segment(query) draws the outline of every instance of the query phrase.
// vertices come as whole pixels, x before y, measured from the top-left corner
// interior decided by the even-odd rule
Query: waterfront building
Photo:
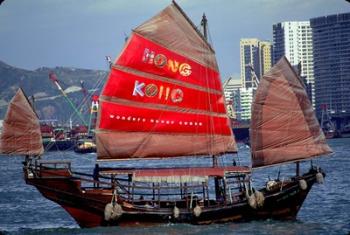
[[[255,81],[255,75],[259,79],[265,73],[271,69],[272,63],[272,46],[271,42],[267,41],[263,41],[255,38],[246,38],[240,40],[240,55],[241,77],[242,88],[247,88],[256,87]]]
[[[237,119],[239,118],[239,114],[237,114],[236,110],[240,110],[239,94],[239,90],[242,86],[241,81],[238,79],[233,78],[235,77],[230,77],[230,78],[225,81],[224,80],[223,87],[224,93],[227,106],[227,110],[229,117],[234,118],[232,119]]]
[[[251,106],[253,98],[254,91],[255,89],[251,87],[249,88],[244,88],[240,80],[231,77],[223,83],[223,87],[227,106],[228,115],[232,118],[241,121],[249,121],[251,117]],[[230,111],[231,107],[232,107],[233,112]]]
[[[335,118],[341,119],[341,123],[345,124],[350,121],[350,36],[350,13],[345,13],[341,14],[331,15],[310,19],[313,36],[314,54],[315,90],[316,100],[316,111],[319,118],[322,112],[322,108],[327,107],[331,112],[332,117]]]
[[[223,88],[226,101],[230,100],[233,101],[233,91],[234,91],[241,88],[242,86],[241,82],[240,80],[235,78],[231,76],[230,78],[223,82]]]
[[[310,25],[310,21],[291,21],[287,22],[283,22],[279,23],[273,25],[273,65],[283,56],[287,56],[286,57],[292,65],[299,65],[300,69],[300,75],[306,79],[306,85],[310,87],[308,94],[312,101],[313,105],[315,104],[315,84],[313,64],[313,54],[312,31]]]
[[[250,87],[251,88],[243,88],[239,89],[239,93],[240,109],[237,113],[239,113],[239,120],[245,121],[249,121],[251,118],[251,106],[255,89]]]

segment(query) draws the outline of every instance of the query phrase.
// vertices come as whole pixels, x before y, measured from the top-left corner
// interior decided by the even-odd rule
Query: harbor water
[[[315,184],[310,192],[299,213],[296,221],[277,221],[271,220],[236,223],[215,224],[209,225],[167,224],[144,227],[103,227],[88,229],[81,229],[69,215],[58,205],[46,199],[32,186],[26,185],[23,178],[22,165],[23,157],[0,156],[0,234],[124,234],[256,234],[349,234],[350,229],[350,138],[328,140],[334,152],[333,156],[316,159],[312,162],[318,165],[327,173],[324,184]],[[71,151],[63,152],[50,152],[46,154],[45,159],[72,160],[72,168],[76,171],[80,171],[92,173],[96,158],[96,154],[77,154]],[[282,178],[284,171],[289,172],[295,166],[291,164],[287,166],[263,169],[254,171],[253,176],[255,180],[254,184],[258,185],[266,181],[268,177],[275,178],[280,169]],[[244,145],[239,145],[238,161],[249,164],[249,148]],[[192,164],[192,161],[178,159],[170,160],[172,165]],[[154,166],[154,162],[145,161],[140,164]],[[303,163],[304,167],[308,167],[310,163]],[[139,163],[130,162],[128,166]]]

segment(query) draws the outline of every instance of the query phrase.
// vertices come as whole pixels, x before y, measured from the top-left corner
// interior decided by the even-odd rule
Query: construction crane
[[[257,88],[258,86],[260,81],[258,77],[255,72],[254,68],[251,63],[247,64],[246,67],[248,67],[250,70],[252,78],[253,88]]]
[[[88,91],[85,87],[84,82],[82,79],[80,82],[81,90],[83,94],[84,97],[80,105],[79,104],[80,110],[83,110],[83,106],[86,104],[87,105],[87,109],[84,110],[90,110],[90,106],[88,102],[88,101],[90,97],[90,95]]]
[[[91,96],[91,102],[90,115],[88,129],[88,133],[89,135],[92,128],[93,127],[95,127],[97,115],[98,110],[99,106],[99,96],[95,94]],[[94,119],[93,117],[94,115]]]
[[[54,72],[50,72],[49,75],[49,79],[56,85],[58,89],[62,94],[65,99],[69,104],[75,112],[79,118],[83,123],[83,124],[87,126],[88,125],[84,119],[81,113],[76,107],[74,104],[69,98],[65,92],[60,85],[57,77],[55,73]]]

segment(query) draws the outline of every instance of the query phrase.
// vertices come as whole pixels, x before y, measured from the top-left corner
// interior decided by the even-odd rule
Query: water
[[[269,234],[349,234],[350,230],[350,146],[350,138],[329,140],[329,143],[335,153],[332,157],[325,157],[317,160],[317,164],[325,170],[327,174],[324,185],[315,184],[310,192],[299,213],[296,221],[290,221],[286,222],[269,220],[244,223],[232,223],[197,226],[185,224],[167,224],[149,227],[136,227],[132,228],[116,227],[85,229],[80,229],[73,219],[58,205],[44,198],[35,188],[24,183],[22,169],[22,157],[0,157],[0,233],[19,234],[139,234]],[[75,170],[92,173],[96,158],[95,154],[78,155],[73,152],[50,152],[46,157],[52,159],[67,159],[72,160],[72,165]],[[266,180],[268,176],[275,177],[279,168],[272,168],[254,171],[254,184],[258,185]],[[239,148],[239,161],[248,162],[249,150],[242,144]],[[189,164],[187,160],[171,160],[173,165]],[[295,166],[286,166],[281,168],[282,173]],[[140,163],[156,165],[154,162],[150,163],[144,162]],[[131,165],[136,163],[128,163]]]

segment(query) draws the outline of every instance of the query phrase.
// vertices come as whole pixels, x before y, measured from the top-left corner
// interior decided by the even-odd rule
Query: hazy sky
[[[29,69],[34,69],[44,66],[48,67],[65,66],[92,69],[101,69],[108,70],[104,55],[110,55],[113,59],[117,57],[124,43],[125,34],[129,34],[131,30],[170,4],[172,0],[5,0],[0,6],[0,60],[17,67]],[[239,42],[240,38],[254,37],[266,40],[272,40],[272,25],[283,21],[306,20],[315,17],[339,13],[350,12],[350,4],[344,0],[176,0],[196,26],[200,24],[201,17],[204,11],[208,19],[211,40],[216,51],[217,58],[223,80],[232,75],[239,76]]]

